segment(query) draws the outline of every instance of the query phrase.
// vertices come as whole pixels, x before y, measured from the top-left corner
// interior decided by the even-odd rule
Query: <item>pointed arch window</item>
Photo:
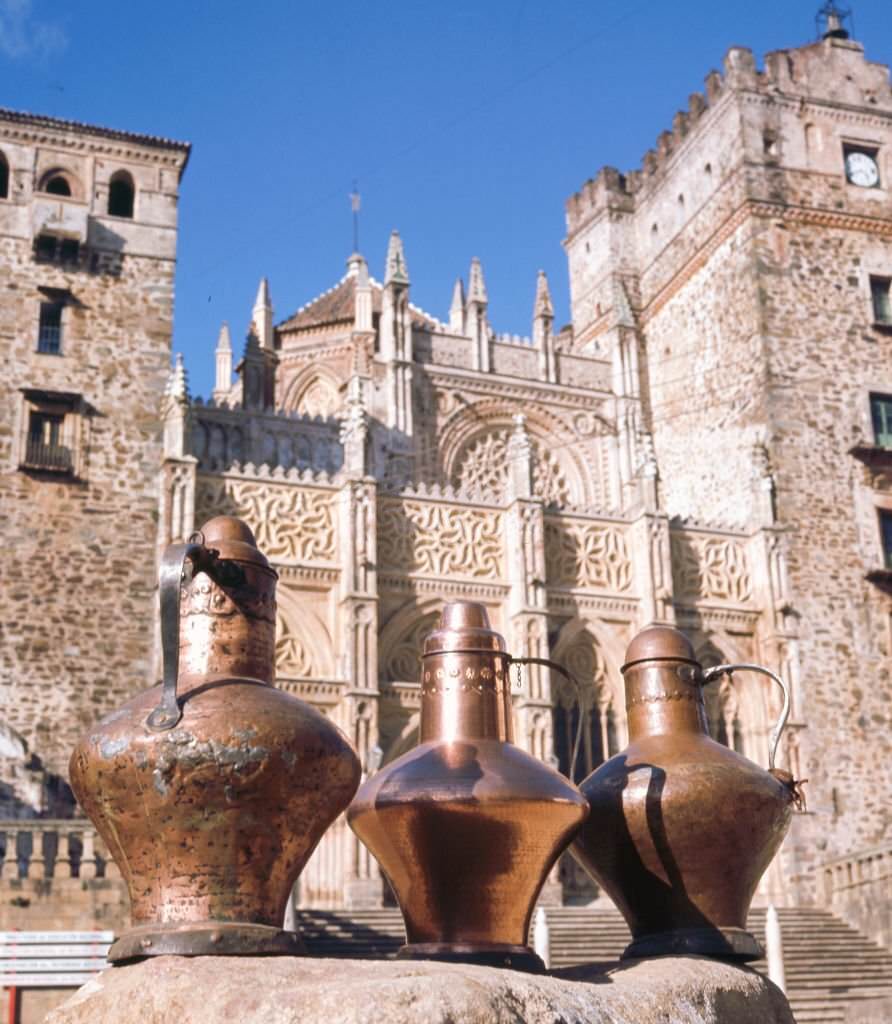
[[[5,199],[9,197],[10,172],[8,162],[4,154],[0,151],[0,199]]]
[[[110,180],[107,211],[110,216],[132,219],[134,215],[135,185],[132,176],[125,170],[120,170],[114,173]]]

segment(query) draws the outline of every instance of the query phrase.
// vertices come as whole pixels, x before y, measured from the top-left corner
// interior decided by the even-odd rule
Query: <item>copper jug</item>
[[[484,605],[460,601],[445,605],[439,628],[426,638],[422,662],[420,744],[365,781],[348,811],[348,823],[376,857],[393,888],[404,917],[407,941],[398,955],[405,958],[459,961],[542,971],[542,962],[526,943],[535,901],[550,869],[588,812],[578,789],[552,769],[514,745],[508,656],[502,636],[492,630]]]
[[[244,522],[223,516],[211,519],[189,544],[170,545],[163,557],[159,575],[164,683],[137,695],[93,727],[72,753],[70,775],[75,795],[105,841],[129,888],[133,927],[115,942],[108,955],[113,962],[154,955],[293,954],[303,952],[299,936],[282,928],[286,904],[293,885],[325,830],[347,806],[359,783],[360,765],[346,738],[321,713],[295,697],[274,688],[276,576]]]
[[[761,958],[763,950],[746,928],[746,919],[755,888],[786,835],[793,807],[802,797],[790,773],[773,768],[776,747],[789,711],[789,697],[782,679],[757,665],[725,665],[703,672],[686,637],[675,628],[656,626],[644,630],[631,641],[623,668],[630,742],[627,748],[600,766],[579,786],[592,807],[590,817],[573,844],[572,854],[620,908],[634,937],[623,958],[671,954],[696,954],[743,961]],[[769,772],[709,737],[702,686],[723,674],[745,669],[766,673],[784,688],[784,700],[780,718],[770,738]]]

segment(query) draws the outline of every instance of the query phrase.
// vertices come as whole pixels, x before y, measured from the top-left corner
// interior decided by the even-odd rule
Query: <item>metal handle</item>
[[[577,693],[577,703],[579,710],[579,716],[569,768],[568,778],[572,783],[575,772],[575,768],[581,743],[584,722],[583,705],[583,693],[581,684],[570,672],[561,665],[548,659],[529,657],[515,658],[508,655],[509,664],[535,664],[545,666],[558,672],[570,681]]]
[[[769,737],[769,770],[774,769],[776,750],[790,713],[790,697],[789,690],[783,679],[772,671],[759,665],[746,663],[721,665],[702,671],[701,684],[706,685],[726,674],[731,677],[733,672],[739,670],[751,671],[769,676],[781,687],[783,694],[783,706],[777,722]]]
[[[154,731],[164,731],[173,728],[183,716],[177,697],[177,686],[179,651],[180,598],[182,585],[190,583],[196,572],[211,566],[218,552],[205,548],[203,536],[199,533],[190,538],[189,542],[171,545],[166,549],[162,557],[159,573],[159,588],[163,669],[162,695],[160,703],[147,717],[146,726]]]

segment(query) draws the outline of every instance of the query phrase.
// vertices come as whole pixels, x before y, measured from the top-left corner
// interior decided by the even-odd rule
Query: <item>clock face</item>
[[[862,187],[875,187],[879,181],[879,171],[877,163],[874,157],[867,153],[858,151],[846,153],[845,160],[845,169],[847,180],[854,185]]]

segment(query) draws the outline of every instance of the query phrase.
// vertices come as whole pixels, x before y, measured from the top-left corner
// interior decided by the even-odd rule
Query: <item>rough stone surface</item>
[[[38,123],[0,113],[0,148],[11,172],[8,195],[0,200],[0,342],[4,371],[0,385],[0,531],[4,551],[3,592],[0,602],[0,706],[8,736],[0,751],[0,817],[63,816],[72,810],[63,786],[72,745],[90,723],[151,682],[154,652],[153,619],[162,395],[169,368],[179,181],[185,150],[65,124]],[[117,172],[130,174],[136,192],[133,218],[108,214],[109,181]],[[58,353],[38,350],[41,303],[63,302]],[[40,455],[27,443],[36,412],[63,416],[59,438]],[[47,472],[25,467],[66,452],[71,456],[71,472]],[[64,258],[40,254],[37,238],[80,244]],[[47,195],[45,178],[54,172],[66,177],[71,196]]]
[[[794,1024],[785,997],[768,980],[748,969],[697,958],[671,958],[578,968],[547,978],[466,965],[278,958],[248,959],[160,957],[140,964],[106,970],[46,1017],[45,1024],[203,1024],[236,1020],[243,1024],[404,1024],[520,1024],[749,1024]]]

